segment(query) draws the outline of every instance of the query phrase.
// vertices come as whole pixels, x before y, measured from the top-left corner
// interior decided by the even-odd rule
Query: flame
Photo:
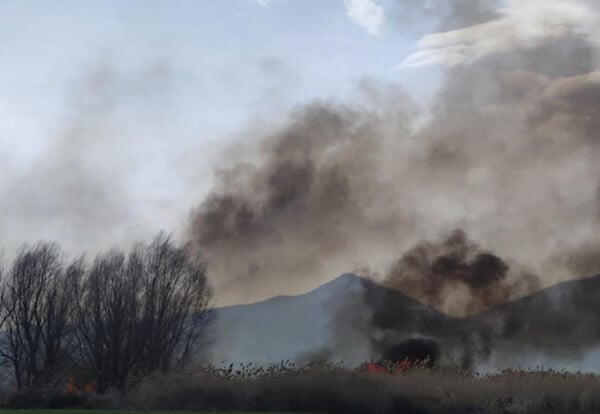
[[[380,363],[367,363],[364,367],[366,371],[371,374],[382,373],[399,374],[407,371],[411,369],[414,365],[407,357],[403,360],[389,365],[384,365]]]
[[[67,381],[65,388],[65,392],[71,394],[87,394],[92,393],[96,391],[96,387],[95,382],[92,381],[81,384],[77,384],[71,376]]]
[[[396,372],[404,372],[410,369],[412,369],[411,368],[413,364],[410,362],[408,358],[406,358],[400,362],[396,364],[395,369]]]
[[[77,388],[75,385],[73,378],[69,378],[65,387],[65,392],[71,394],[72,394],[77,392]]]
[[[373,374],[376,373],[381,373],[386,372],[386,369],[382,366],[378,364],[372,363],[368,363],[366,366],[367,373],[368,372]]]

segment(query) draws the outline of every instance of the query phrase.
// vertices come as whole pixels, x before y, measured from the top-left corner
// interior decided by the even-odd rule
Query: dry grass
[[[317,364],[299,367],[288,362],[261,368],[250,364],[237,367],[205,367],[192,371],[154,378],[145,381],[129,401],[133,407],[160,410],[283,411],[360,414],[377,413],[540,413],[600,413],[600,376],[551,371],[506,370],[495,375],[479,376],[453,371],[418,368],[399,374],[369,374],[357,369],[347,369],[339,365]]]

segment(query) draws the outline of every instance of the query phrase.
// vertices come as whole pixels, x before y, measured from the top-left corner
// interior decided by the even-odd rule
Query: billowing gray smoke
[[[376,279],[450,314],[465,315],[496,305],[559,281],[600,273],[600,137],[600,72],[597,65],[598,6],[586,1],[474,1],[448,1],[440,27],[455,30],[424,36],[417,51],[398,66],[402,70],[435,64],[446,68],[439,91],[430,104],[421,108],[397,85],[368,80],[359,82],[357,98],[349,102],[325,101],[298,107],[283,126],[261,137],[259,148],[239,147],[218,172],[218,186],[193,212],[188,233],[194,247],[210,261],[216,290],[221,301],[247,300],[305,289],[337,274],[363,267]]]

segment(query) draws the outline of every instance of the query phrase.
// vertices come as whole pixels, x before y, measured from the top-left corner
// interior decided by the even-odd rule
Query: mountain
[[[324,346],[329,334],[328,330],[329,316],[328,307],[336,297],[354,294],[361,288],[360,279],[354,275],[346,274],[307,293],[295,296],[277,296],[261,302],[220,308],[215,311],[215,319],[211,327],[212,351],[211,359],[216,362],[221,361],[233,362],[250,361],[261,363],[277,362],[295,357],[302,352],[307,352]]]
[[[563,282],[519,299],[509,302],[466,319],[463,323],[469,329],[483,334],[491,342],[493,350],[490,361],[497,366],[520,365],[543,365],[549,367],[588,370],[600,370],[600,274],[592,277]]]
[[[212,342],[210,360],[214,362],[232,362],[253,361],[259,363],[277,362],[288,359],[296,359],[300,356],[310,359],[325,357],[340,360],[363,361],[372,357],[372,343],[361,333],[361,327],[368,328],[374,321],[384,329],[392,329],[391,324],[401,322],[406,329],[413,331],[422,326],[432,329],[444,325],[445,315],[396,291],[380,286],[370,280],[351,274],[345,274],[305,294],[294,296],[279,296],[257,303],[219,308],[215,312],[215,320],[211,329]],[[382,303],[393,309],[394,317],[373,305]],[[334,355],[325,354],[333,344],[338,354]],[[344,338],[345,344],[335,343],[340,338]]]
[[[600,370],[600,290],[600,275],[562,283],[464,319],[450,317],[401,293],[352,274],[345,274],[307,293],[295,296],[279,296],[257,303],[219,308],[215,312],[215,320],[211,328],[210,360],[215,363],[243,362],[268,363],[297,359],[304,360],[327,359],[357,362],[378,358],[388,346],[413,337],[434,338],[441,346],[443,352],[465,365],[475,364],[485,370],[517,365],[530,367],[538,365],[559,368]]]

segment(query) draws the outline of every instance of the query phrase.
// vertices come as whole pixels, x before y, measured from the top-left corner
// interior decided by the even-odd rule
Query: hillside
[[[422,330],[437,330],[445,325],[446,316],[398,292],[382,287],[367,279],[351,274],[345,274],[305,294],[294,296],[279,296],[257,303],[220,308],[216,310],[212,332],[211,361],[219,362],[224,360],[236,362],[242,361],[273,362],[300,357],[308,358],[362,361],[372,357],[372,344],[363,331],[376,322],[384,330],[397,330],[400,322],[406,333]],[[378,305],[385,304],[387,310],[392,310],[395,316],[390,319],[390,314]]]
[[[479,366],[484,370],[516,365],[529,366],[566,367],[572,369],[600,369],[600,353],[594,350],[600,338],[600,276],[562,283],[465,319],[456,319],[443,314],[397,291],[386,288],[370,280],[351,274],[345,274],[307,293],[295,296],[279,296],[257,303],[220,308],[215,311],[215,322],[211,329],[210,360],[215,363],[252,361],[260,363],[276,362],[288,359],[305,361],[319,359],[342,360],[351,363],[378,358],[386,347],[412,337],[430,337],[439,342],[446,355],[466,366]]]
[[[558,284],[478,314],[464,321],[469,329],[481,332],[490,339],[493,345],[493,351],[490,359],[492,364],[507,366],[511,364],[532,365],[543,365],[547,367],[593,370],[600,370],[600,274],[593,277],[569,281]]]

